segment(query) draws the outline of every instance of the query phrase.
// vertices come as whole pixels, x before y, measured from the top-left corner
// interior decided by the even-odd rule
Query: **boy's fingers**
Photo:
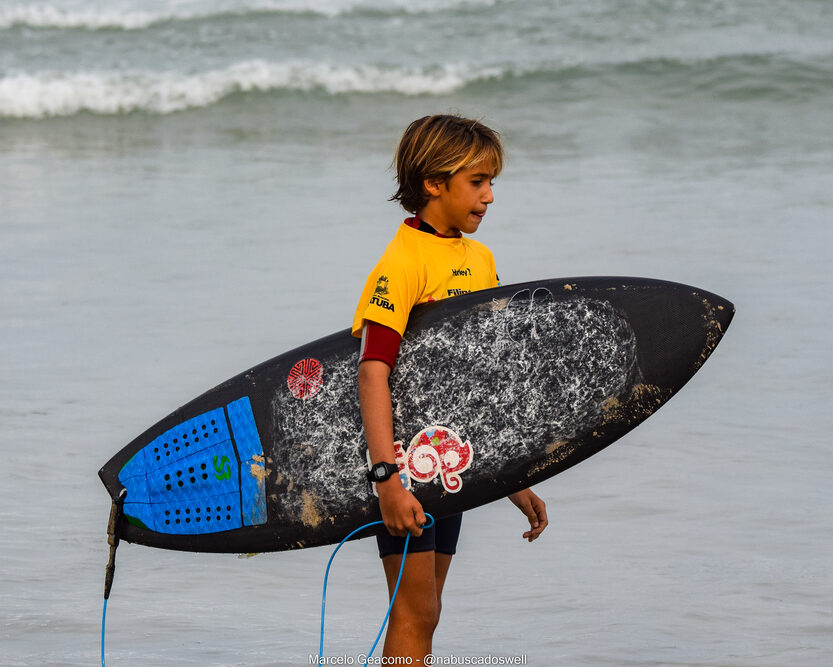
[[[422,533],[422,528],[418,524],[414,523],[414,525],[410,527],[405,531],[403,532],[402,537],[410,533],[411,536],[416,537],[420,537]]]
[[[411,534],[416,537],[421,536],[422,532],[422,526],[428,522],[420,506],[414,511],[415,525],[416,523],[414,530],[411,530]]]
[[[404,530],[394,525],[385,525],[385,526],[389,533],[393,536],[400,537],[404,537],[408,532],[405,528]]]
[[[425,522],[425,518],[420,509],[414,509],[412,517],[413,524],[409,529],[410,534],[415,537],[421,536],[422,532],[422,526]],[[422,520],[420,520],[419,516],[422,516]]]
[[[538,538],[548,524],[548,521],[544,507],[539,507],[536,512],[531,506],[527,516],[530,522],[531,529],[523,534],[524,538],[531,542]]]

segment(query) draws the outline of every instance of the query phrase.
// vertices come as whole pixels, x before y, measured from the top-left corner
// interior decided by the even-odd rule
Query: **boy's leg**
[[[441,597],[443,588],[450,565],[452,557],[452,555],[450,554],[435,552],[435,581],[437,593],[437,598],[441,606]]]
[[[408,554],[399,589],[390,617],[384,645],[384,656],[410,656],[414,665],[422,665],[422,658],[431,651],[433,633],[438,623],[441,606],[441,595],[452,556],[447,554],[426,551]],[[402,554],[391,554],[382,558],[390,597],[395,587],[401,562]]]

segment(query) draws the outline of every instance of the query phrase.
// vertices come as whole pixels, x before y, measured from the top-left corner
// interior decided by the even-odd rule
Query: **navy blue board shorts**
[[[451,555],[455,554],[462,521],[462,512],[437,520],[432,527],[424,529],[420,537],[411,537],[408,546],[408,553],[413,553],[431,551]],[[386,529],[376,536],[380,558],[390,555],[403,553],[406,538],[393,536]]]

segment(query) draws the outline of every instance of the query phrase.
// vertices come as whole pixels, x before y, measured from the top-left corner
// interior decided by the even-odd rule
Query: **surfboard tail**
[[[130,445],[101,469],[99,474],[114,501],[120,498],[123,521],[132,528],[125,532],[129,542],[144,532],[144,540],[155,542],[154,534],[176,548],[177,537],[183,537],[182,545],[193,543],[193,537],[266,524],[265,459],[249,398],[244,396],[226,404],[181,421],[176,416],[168,417],[158,435],[143,435],[137,440],[148,443],[137,449]]]

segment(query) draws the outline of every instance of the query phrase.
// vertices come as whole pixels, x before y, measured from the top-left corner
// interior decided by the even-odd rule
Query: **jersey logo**
[[[376,286],[373,294],[377,294],[383,297],[389,293],[388,282],[389,284],[389,279],[384,275],[380,275],[377,279]]]
[[[472,276],[472,270],[468,267],[464,269],[452,269],[451,271],[453,276]]]
[[[374,295],[370,300],[370,303],[381,307],[392,312],[395,312],[395,305],[386,299],[378,297]]]
[[[395,312],[395,305],[389,301],[387,297],[389,293],[389,280],[387,276],[383,275],[379,275],[377,279],[375,289],[370,301],[370,305],[376,305],[392,312]]]

